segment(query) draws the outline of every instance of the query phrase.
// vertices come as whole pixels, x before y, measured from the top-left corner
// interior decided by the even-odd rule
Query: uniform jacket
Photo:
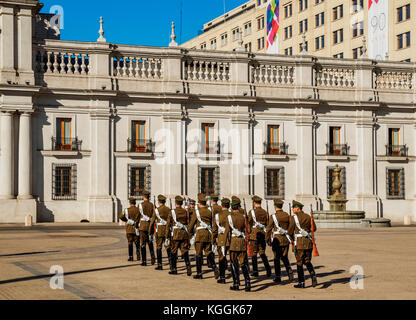
[[[196,230],[200,225],[200,224],[197,218],[196,211],[192,218],[190,225],[188,226],[188,230],[191,235],[195,234],[196,232],[195,242],[212,242],[212,238],[211,234],[212,233],[205,229],[197,230]],[[206,223],[208,226],[212,226],[213,219],[212,214],[212,212],[206,207],[202,207],[204,208],[199,208],[200,217],[202,221]],[[195,229],[194,231],[194,227],[196,227]]]
[[[260,233],[266,234],[262,229],[255,227],[254,228],[255,223],[250,209],[250,211],[247,213],[248,217],[248,232],[250,236],[250,240],[257,240],[257,233],[262,232]],[[254,211],[257,222],[262,224],[266,226],[267,227],[268,218],[268,214],[265,210],[261,208],[258,208],[254,210]]]
[[[151,219],[153,217],[154,211],[154,204],[148,201],[144,201],[142,204],[143,211],[144,215],[148,216]],[[149,230],[150,222],[142,221],[140,221],[140,225],[139,230],[141,231],[145,231],[147,232]]]
[[[157,223],[161,223],[160,222],[156,215],[156,212],[153,213],[152,219],[149,226],[149,234],[152,234],[153,232],[154,225],[156,224],[157,231],[156,235],[160,238],[161,238],[165,237],[166,231],[166,226],[159,225],[158,227]],[[163,205],[158,208],[158,211],[161,218],[162,219],[166,221],[167,221],[168,217],[170,213],[170,208],[164,205]]]
[[[275,214],[280,227],[285,230],[288,231],[290,222],[290,215],[282,210],[278,210]],[[267,240],[271,239],[273,232],[277,232],[277,228],[275,225],[274,221],[273,216],[270,216],[268,225],[266,231],[266,238]],[[290,244],[290,243],[286,236],[278,234],[277,234],[272,237],[275,238],[279,241],[279,246],[286,246]]]
[[[176,224],[173,218],[172,212],[170,211],[167,221],[167,225],[165,237],[167,238],[171,236],[173,233],[172,240],[177,241],[188,240],[189,236],[187,231],[182,229],[174,228]],[[187,211],[183,208],[178,208],[174,209],[176,216],[176,221],[182,224],[187,228],[188,225],[190,221],[189,220],[189,216]]]
[[[311,216],[303,212],[301,212],[297,214],[299,220],[300,226],[302,229],[309,233],[311,232]],[[313,249],[313,244],[311,240],[307,238],[303,237],[299,237],[298,239],[297,237],[297,249],[301,249],[305,250],[309,249]],[[289,229],[288,231],[294,240],[294,236],[299,233],[299,229],[297,227],[295,223],[295,222],[293,215],[290,219]],[[315,222],[314,223],[314,231],[316,231],[317,230]]]
[[[246,240],[242,237],[233,237],[231,236],[232,232],[232,230],[229,224],[228,218],[227,217],[226,226],[225,237],[228,239],[232,238],[231,239],[230,246],[230,251],[234,251],[239,252],[246,251]],[[241,232],[245,233],[245,228],[246,228],[244,216],[238,211],[233,210],[230,215],[233,223],[234,228]]]
[[[135,225],[126,224],[126,233],[129,234],[136,234],[136,227],[141,217],[139,209],[136,207],[131,207],[125,210],[129,211],[128,212],[128,219],[127,218],[124,209],[120,216],[120,220],[126,222],[130,219],[134,221],[135,221]]]
[[[223,234],[219,233],[219,229],[216,220],[216,215],[214,215],[213,218],[213,229],[212,233],[213,237],[213,244],[216,240],[219,247],[228,246],[229,246],[229,242],[224,233]],[[222,209],[222,211],[218,214],[219,222],[220,226],[225,228],[227,223],[227,218],[230,213],[227,209]]]
[[[221,213],[223,209],[222,208],[222,207],[216,204],[215,203],[212,207],[212,211],[214,216],[216,215],[214,214]]]

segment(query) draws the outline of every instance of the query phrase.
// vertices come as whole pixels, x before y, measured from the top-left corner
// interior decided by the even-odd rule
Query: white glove
[[[216,244],[215,244],[213,245],[212,246],[212,250],[215,254],[216,253],[218,248]]]
[[[165,247],[168,247],[170,245],[170,241],[171,240],[167,239],[165,241]]]
[[[190,244],[192,247],[195,243],[195,235],[191,238],[190,243]]]
[[[153,235],[149,235],[149,242],[152,243],[154,239],[153,240]]]
[[[136,227],[136,235],[139,236],[140,234],[139,228],[138,230]]]
[[[130,219],[127,221],[127,225],[128,224],[133,226],[135,223],[135,221]]]

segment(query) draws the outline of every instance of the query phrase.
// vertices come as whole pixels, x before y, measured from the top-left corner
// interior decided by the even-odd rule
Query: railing
[[[139,153],[153,153],[154,151],[154,145],[151,140],[133,139],[128,139],[128,152]]]
[[[288,145],[285,143],[278,143],[276,144],[268,142],[265,142],[264,145],[264,151],[265,155],[287,155],[288,153]]]
[[[111,56],[111,75],[115,77],[119,77],[141,79],[163,79],[164,75],[163,64],[163,60],[160,58],[138,55],[131,55],[127,56],[121,55]]]
[[[333,87],[352,88],[356,86],[355,74],[355,70],[346,68],[324,67],[316,66],[315,71],[316,69],[315,76],[315,85],[319,87]]]
[[[374,89],[396,89],[409,90],[413,88],[413,73],[409,72],[401,72],[374,70]]]
[[[60,138],[52,137],[52,150],[55,151],[81,151],[81,147],[82,143],[78,138]]]
[[[183,80],[196,81],[226,82],[230,82],[230,63],[226,62],[213,61],[195,60],[183,60]]]
[[[252,63],[249,68],[250,79],[250,83],[257,84],[267,84],[271,85],[282,84],[293,84],[295,81],[295,70],[294,66],[281,65],[275,64],[267,64],[263,63],[259,64],[255,63]]]
[[[349,155],[349,146],[346,144],[326,144],[327,150],[327,155],[334,155],[345,156]]]
[[[407,145],[386,145],[386,156],[391,156],[406,157],[408,154],[408,149]]]
[[[36,52],[35,63],[35,68],[36,72],[43,74],[75,75],[88,75],[90,70],[90,59],[88,54],[82,54],[74,52],[62,51],[46,51],[40,50]]]
[[[199,153],[204,154],[220,154],[221,150],[221,145],[220,141],[216,141],[218,142],[213,142],[205,143],[207,142],[200,143],[199,148]]]

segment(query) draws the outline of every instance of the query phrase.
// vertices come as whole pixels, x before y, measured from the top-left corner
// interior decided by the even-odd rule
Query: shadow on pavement
[[[32,252],[24,253],[8,254],[0,255],[0,257],[9,257],[20,256],[33,255],[40,254],[53,253],[57,253],[62,251],[44,251],[42,252]]]

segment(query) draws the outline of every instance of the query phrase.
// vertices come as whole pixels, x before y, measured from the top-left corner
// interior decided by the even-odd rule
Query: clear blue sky
[[[105,38],[111,43],[158,46],[167,46],[169,42],[171,20],[175,21],[176,27],[177,42],[180,43],[180,3],[183,2],[182,43],[198,35],[198,30],[202,30],[203,24],[224,13],[224,0],[208,0],[204,1],[190,0],[125,0],[109,1],[87,0],[82,1],[76,0],[40,0],[45,5],[41,12],[48,13],[52,5],[60,5],[64,11],[64,28],[61,32],[61,40],[96,41],[98,37],[99,21],[100,16],[104,17]],[[230,10],[248,1],[246,0],[226,0],[226,11]]]

